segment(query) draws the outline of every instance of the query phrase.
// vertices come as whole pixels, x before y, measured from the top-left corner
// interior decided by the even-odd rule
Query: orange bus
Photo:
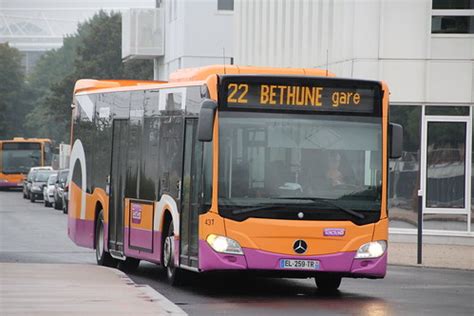
[[[169,82],[79,80],[74,87],[70,171],[68,235],[78,245],[96,249],[97,264],[133,269],[143,260],[161,264],[166,270],[169,281],[174,285],[184,279],[183,269],[198,272],[234,270],[245,270],[283,277],[315,277],[316,285],[323,290],[337,290],[343,277],[366,278],[383,278],[386,272],[388,227],[387,208],[388,158],[400,156],[402,128],[388,121],[388,87],[382,82],[337,78],[323,70],[221,66],[209,66],[201,68],[182,70],[171,75]]]
[[[26,175],[31,167],[44,166],[50,166],[52,159],[52,147],[50,139],[36,138],[28,138],[16,137],[11,140],[0,140],[0,188],[8,188],[21,187]]]

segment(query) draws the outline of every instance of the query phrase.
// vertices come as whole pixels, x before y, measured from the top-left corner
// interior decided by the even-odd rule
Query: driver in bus
[[[346,184],[347,182],[341,170],[341,157],[340,153],[336,152],[330,152],[328,156],[328,169],[326,173],[326,177],[330,182],[330,183],[333,187]]]

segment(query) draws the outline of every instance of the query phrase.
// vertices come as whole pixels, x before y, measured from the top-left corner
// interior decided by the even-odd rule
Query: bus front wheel
[[[184,280],[183,276],[183,272],[180,268],[176,267],[175,261],[175,244],[174,235],[173,222],[171,221],[169,225],[166,237],[163,244],[163,266],[165,267],[168,281],[171,285],[178,285],[182,284]]]
[[[104,246],[105,242],[105,235],[104,222],[103,209],[99,213],[96,224],[95,236],[96,260],[98,265],[110,267],[117,267],[117,261],[106,251]]]
[[[318,274],[315,279],[316,284],[319,290],[326,293],[336,292],[338,289],[341,283],[342,277],[340,276],[328,274]]]

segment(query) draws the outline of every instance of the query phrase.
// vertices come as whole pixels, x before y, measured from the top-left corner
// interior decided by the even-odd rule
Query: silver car
[[[43,189],[44,205],[46,207],[52,207],[52,205],[54,201],[54,190],[57,178],[57,173],[52,173],[48,178],[46,186],[45,185]]]

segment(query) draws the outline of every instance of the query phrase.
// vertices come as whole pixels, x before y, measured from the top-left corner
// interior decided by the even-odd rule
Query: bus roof
[[[324,77],[334,77],[335,75],[325,70],[313,68],[287,68],[265,67],[246,66],[228,65],[211,65],[202,67],[195,68],[181,69],[175,72],[170,75],[170,82],[187,81],[195,81],[204,80],[211,75],[216,74],[224,75],[225,74],[257,74],[280,75],[292,75]]]
[[[14,139],[4,140],[0,140],[0,142],[51,142],[51,140],[46,138],[32,138],[16,137],[12,138]]]
[[[160,81],[138,80],[105,80],[85,79],[81,79],[76,82],[74,89],[74,94],[85,91],[89,91],[93,90],[113,88],[125,87],[147,85],[165,83],[165,81]]]
[[[189,82],[206,80],[209,76],[217,74],[219,75],[230,74],[257,74],[280,75],[296,75],[305,76],[328,77],[334,77],[334,74],[321,69],[311,68],[285,68],[263,67],[228,65],[212,65],[203,67],[182,69],[170,74],[170,83],[189,81]],[[74,94],[87,91],[115,88],[163,84],[168,83],[164,81],[130,80],[105,80],[81,79],[76,82],[74,89]]]

